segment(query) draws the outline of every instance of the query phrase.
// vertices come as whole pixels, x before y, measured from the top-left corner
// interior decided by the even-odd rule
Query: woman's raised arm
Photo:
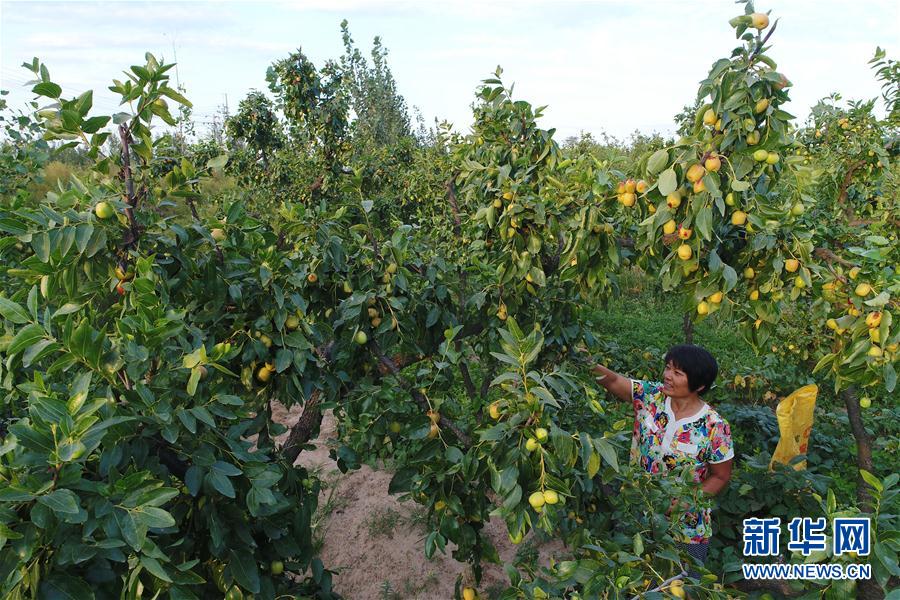
[[[591,366],[592,372],[600,376],[597,380],[600,384],[618,398],[625,401],[631,401],[633,396],[631,379],[617,373],[598,363],[596,363]]]

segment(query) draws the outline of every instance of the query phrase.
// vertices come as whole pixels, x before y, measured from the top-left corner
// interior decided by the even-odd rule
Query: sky
[[[673,133],[675,115],[693,100],[712,63],[739,45],[727,20],[743,13],[743,6],[727,0],[542,1],[534,0],[300,0],[293,2],[135,2],[0,2],[0,88],[11,90],[6,100],[16,109],[33,97],[25,84],[30,74],[20,65],[37,55],[49,68],[52,79],[62,86],[67,99],[93,88],[95,115],[118,112],[116,98],[106,87],[132,64],[143,64],[146,50],[169,62],[177,58],[177,76],[194,105],[199,127],[208,125],[226,102],[232,112],[251,89],[266,90],[265,68],[299,48],[318,66],[342,53],[340,21],[347,18],[355,43],[367,57],[374,37],[379,35],[389,51],[388,61],[401,93],[431,127],[436,119],[450,121],[458,131],[468,132],[475,89],[501,65],[505,82],[515,84],[515,98],[548,107],[540,126],[557,129],[557,140],[584,132],[625,138],[634,131]],[[762,0],[755,7],[780,20],[769,53],[794,85],[787,110],[803,120],[816,101],[836,91],[847,99],[876,98],[880,88],[867,64],[878,45],[900,59],[900,1]]]

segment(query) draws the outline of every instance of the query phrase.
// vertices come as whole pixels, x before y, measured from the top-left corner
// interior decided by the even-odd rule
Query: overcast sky
[[[63,85],[66,98],[94,88],[95,108],[106,114],[116,111],[116,100],[106,87],[131,64],[143,64],[145,50],[171,61],[177,54],[178,74],[201,122],[210,120],[227,98],[232,111],[251,88],[266,89],[266,67],[299,47],[318,65],[341,54],[340,20],[347,18],[357,46],[367,55],[377,34],[389,50],[389,63],[407,104],[417,107],[431,126],[435,117],[451,121],[458,130],[466,131],[471,121],[471,104],[480,81],[502,65],[506,82],[515,83],[516,96],[537,105],[550,105],[541,125],[558,129],[557,140],[584,131],[624,137],[634,131],[672,133],[674,115],[694,99],[699,82],[716,59],[728,55],[737,42],[727,21],[744,10],[729,0],[551,1],[393,0],[310,0],[293,2],[1,2],[0,11],[0,87],[11,90],[9,104],[21,107],[32,95],[23,85],[29,73],[19,65],[37,55],[48,65],[53,80]],[[794,84],[788,110],[802,119],[817,100],[835,91],[850,99],[877,97],[878,86],[867,63],[879,45],[900,59],[900,1],[769,0],[756,6],[780,19],[770,54]]]

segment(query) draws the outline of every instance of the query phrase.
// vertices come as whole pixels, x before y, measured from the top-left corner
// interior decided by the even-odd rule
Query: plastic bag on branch
[[[775,462],[789,464],[792,459],[800,454],[806,454],[814,416],[814,411],[818,390],[817,385],[813,384],[799,388],[781,401],[776,408],[776,414],[781,436],[769,466],[770,472]],[[805,470],[807,461],[803,460],[794,465],[794,470]]]

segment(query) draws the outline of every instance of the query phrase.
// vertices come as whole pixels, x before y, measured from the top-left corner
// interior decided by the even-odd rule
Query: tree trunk
[[[872,473],[873,469],[871,446],[871,439],[865,430],[855,388],[851,387],[841,392],[847,410],[851,431],[855,439],[857,448],[857,469],[863,469]],[[872,513],[873,509],[872,498],[868,484],[858,474],[857,481],[857,501],[862,511]]]
[[[687,344],[693,344],[693,323],[692,318],[690,313],[685,313],[683,320],[683,328],[684,342]]]
[[[303,411],[297,423],[291,428],[287,439],[281,449],[282,457],[292,465],[299,455],[303,445],[313,439],[313,435],[318,433],[322,418],[322,414],[319,408],[322,394],[318,389],[313,391],[309,399],[304,406]]]
[[[841,393],[847,410],[851,431],[856,441],[857,451],[857,466],[859,470],[866,470],[874,475],[871,448],[871,440],[864,427],[862,416],[855,388],[851,386]],[[859,473],[857,479],[857,502],[861,511],[871,514],[875,511],[870,488]],[[859,580],[857,587],[857,598],[861,600],[879,600],[885,597],[874,579]]]

